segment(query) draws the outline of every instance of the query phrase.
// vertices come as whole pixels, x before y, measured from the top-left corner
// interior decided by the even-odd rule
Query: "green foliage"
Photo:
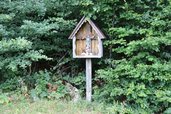
[[[70,54],[69,50],[71,46],[69,41],[67,39],[68,36],[75,24],[75,18],[71,17],[75,15],[68,9],[73,9],[73,11],[77,11],[77,7],[73,7],[72,1],[48,0],[38,0],[40,1],[28,0],[23,1],[21,0],[17,0],[13,1],[0,1],[0,61],[1,59],[0,68],[0,89],[4,92],[8,92],[18,90],[24,95],[31,94],[32,98],[42,98],[57,99],[65,96],[65,88],[61,81],[59,81],[59,76],[61,77],[66,71],[64,70],[66,65],[71,61]],[[55,91],[49,92],[49,88],[46,87],[48,83],[57,85],[58,89]],[[53,69],[53,73],[40,71],[45,69],[49,69]],[[56,77],[52,75],[57,75]]]
[[[30,95],[31,97],[34,101],[45,98],[50,99],[57,99],[64,98],[67,93],[67,91],[65,87],[60,80],[53,80],[53,78],[51,77],[53,77],[51,73],[46,71],[39,71],[39,72],[34,74],[33,76],[32,74],[32,79],[30,79],[31,82],[30,83],[34,84],[35,87],[32,90],[31,88]],[[34,82],[31,81],[36,81]]]
[[[5,75],[6,70],[9,69],[13,72],[17,73],[21,73],[19,69],[25,69],[25,71],[20,75],[23,75],[39,70],[40,65],[42,68],[48,68],[44,65],[42,66],[36,61],[40,61],[42,59],[47,60],[51,59],[47,57],[55,58],[51,62],[49,66],[53,67],[54,63],[58,62],[59,58],[63,57],[65,53],[65,50],[70,48],[70,44],[66,38],[68,36],[71,29],[75,23],[75,20],[71,19],[66,19],[66,17],[72,13],[68,10],[63,9],[64,5],[71,9],[72,5],[67,3],[72,3],[71,1],[67,2],[63,1],[45,0],[36,1],[32,0],[26,0],[24,1],[18,0],[14,1],[0,1],[0,12],[0,39],[2,39],[1,43],[0,52],[4,56],[0,55],[0,59],[4,59],[1,66],[2,71]],[[32,65],[36,63],[36,68],[33,69]],[[26,70],[29,66],[31,71]],[[55,52],[57,54],[54,54],[54,50]],[[69,53],[66,54],[69,55]]]
[[[165,113],[163,114],[167,114],[171,113],[171,108],[169,108],[163,112]]]
[[[108,20],[103,23],[109,26],[105,26],[110,38],[109,40],[105,41],[105,47],[109,50],[107,54],[106,59],[102,61],[107,67],[97,70],[96,75],[96,80],[101,80],[101,85],[94,86],[95,90],[94,98],[100,100],[110,103],[115,102],[113,101],[123,102],[128,105],[135,107],[139,107],[144,110],[149,110],[148,114],[149,113],[155,112],[157,113],[162,112],[171,105],[170,98],[170,94],[171,70],[171,53],[170,49],[171,44],[169,15],[168,11],[170,10],[170,1],[137,1],[133,2],[127,1],[123,2],[119,1],[115,2],[113,5],[103,1],[107,7],[115,6],[114,4],[116,3],[118,7],[113,8],[112,12],[116,12]],[[106,17],[107,14],[111,14],[109,9],[106,14],[104,14],[101,20]]]
[[[0,51],[1,57],[0,55],[1,60],[0,67],[1,70],[11,70],[12,72],[16,72],[20,70],[18,69],[24,69],[32,65],[30,64],[34,61],[37,61],[41,59],[45,59],[47,60],[51,59],[44,55],[42,55],[43,51],[42,50],[36,51],[31,49],[32,47],[32,43],[23,38],[15,38],[17,39],[5,40],[1,40],[0,43]]]
[[[81,73],[77,73],[79,74],[73,77],[71,76],[67,76],[63,77],[64,80],[69,82],[74,85],[78,90],[79,88],[79,92],[83,95],[81,96],[85,96],[85,92],[83,91],[85,91],[86,81],[84,72],[79,72]]]
[[[7,53],[10,52],[14,52],[27,50],[31,49],[32,43],[31,42],[26,40],[23,38],[16,38],[18,39],[5,40],[1,40],[0,42],[1,48],[0,46],[1,51],[0,49],[1,54]]]
[[[4,104],[8,104],[10,101],[8,97],[4,94],[0,93],[0,105]]]
[[[19,82],[19,78],[18,77],[14,77],[11,79],[7,79],[6,81],[1,84],[0,85],[0,91],[4,92],[2,93],[13,91],[19,88],[20,83]]]

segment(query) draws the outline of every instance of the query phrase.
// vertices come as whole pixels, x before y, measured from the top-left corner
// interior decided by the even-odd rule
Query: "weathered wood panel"
[[[98,55],[99,50],[98,47],[98,40],[97,39],[93,39],[92,42],[92,51],[93,55]]]
[[[97,36],[98,37],[96,32],[93,29],[87,21],[86,24],[85,22],[77,33],[76,36],[76,55],[78,56],[85,52],[86,44],[86,37],[89,36],[92,38],[91,43],[91,51],[93,55],[98,55],[99,51],[98,46],[98,40]]]

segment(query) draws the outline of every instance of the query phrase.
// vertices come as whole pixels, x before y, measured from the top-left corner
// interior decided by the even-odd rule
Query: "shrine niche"
[[[73,40],[73,58],[101,58],[103,54],[102,38],[103,40],[105,37],[101,31],[98,28],[91,20],[84,17],[83,17],[80,22],[79,22],[74,30],[70,36],[70,37],[68,38]]]

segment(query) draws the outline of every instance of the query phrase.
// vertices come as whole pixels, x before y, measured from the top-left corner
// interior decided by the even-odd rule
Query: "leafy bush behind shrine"
[[[81,17],[85,15],[92,18],[105,34],[108,38],[104,41],[104,57],[98,60],[94,60],[93,67],[94,73],[94,78],[93,82],[94,92],[93,96],[95,100],[113,104],[116,101],[125,105],[139,109],[144,110],[144,113],[158,113],[163,112],[171,107],[171,19],[171,1],[167,0],[100,0],[36,0],[38,1],[32,0],[10,0],[8,1],[0,1],[0,56],[1,60],[0,67],[0,86],[3,92],[14,90],[21,87],[17,81],[18,79],[22,78],[32,91],[32,95],[40,96],[43,93],[34,94],[36,87],[28,84],[29,81],[27,76],[33,77],[39,74],[43,77],[47,75],[51,78],[55,76],[59,80],[64,80],[68,81],[84,92],[84,78],[79,76],[84,70],[84,59],[72,59],[71,41],[67,39],[69,35]],[[45,80],[45,84],[43,80],[43,86],[38,86],[42,89],[49,81]],[[7,90],[3,88],[6,83],[9,85]],[[46,70],[47,70],[44,75],[43,75],[41,70]],[[51,72],[49,76],[46,72],[47,72]],[[48,92],[42,95],[48,95]],[[35,85],[37,79],[32,78],[35,80]],[[40,71],[42,73],[36,73]]]

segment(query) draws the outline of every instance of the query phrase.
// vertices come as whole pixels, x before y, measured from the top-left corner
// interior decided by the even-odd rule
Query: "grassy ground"
[[[75,103],[67,101],[55,100],[54,101],[40,100],[35,102],[31,102],[28,100],[27,100],[23,99],[25,100],[20,100],[5,104],[0,104],[0,114],[153,114],[146,111],[147,110],[137,109],[137,110],[126,107],[125,106],[121,104],[115,103],[112,105],[107,105],[99,103],[92,102],[90,103],[91,102],[82,101]],[[171,113],[166,113],[169,114]]]
[[[82,101],[82,102],[75,103],[71,102],[57,101],[51,101],[44,100],[40,101],[37,101],[32,103],[28,101],[25,101],[6,104],[4,105],[0,105],[0,114],[102,114],[100,110],[103,110],[100,107],[100,105],[98,105],[98,109],[94,104],[87,103]]]

